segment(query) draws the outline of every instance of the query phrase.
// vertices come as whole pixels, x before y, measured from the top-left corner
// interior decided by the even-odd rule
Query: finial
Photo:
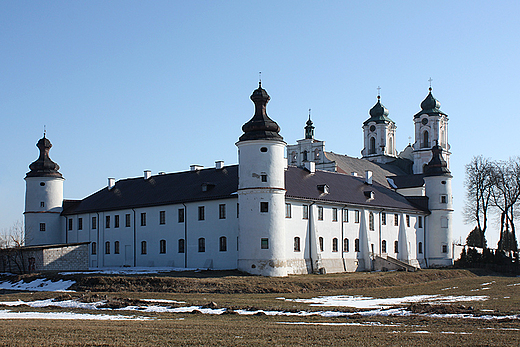
[[[259,72],[259,87],[261,87],[261,72]]]
[[[411,145],[411,141],[412,137],[410,135],[408,138],[409,141],[409,145]]]
[[[44,125],[44,130],[43,134],[44,132],[43,136],[45,139],[46,135],[46,125]]]
[[[311,118],[311,110],[309,107],[309,121]]]
[[[379,101],[380,99],[380,93],[381,87],[379,86],[377,87],[378,93],[377,97],[378,99]]]
[[[430,77],[428,81],[429,81],[429,90],[431,93],[432,89],[432,83],[433,79]]]

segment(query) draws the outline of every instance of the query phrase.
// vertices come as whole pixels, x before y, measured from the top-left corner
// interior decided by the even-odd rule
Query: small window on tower
[[[440,202],[444,204],[447,203],[447,195],[441,195],[440,198]]]
[[[40,186],[45,186],[45,182],[40,182]]]
[[[43,202],[40,202],[40,207],[43,207],[41,208],[45,207],[45,202],[41,201]]]
[[[261,181],[263,182],[267,182],[267,174],[261,174]]]
[[[268,211],[268,202],[260,202],[260,212],[267,213]]]
[[[261,238],[261,249],[269,249],[269,247],[268,238]]]
[[[40,223],[40,231],[46,231],[46,227],[45,223]]]
[[[269,150],[265,147],[261,147],[260,151],[264,153],[268,151]]]

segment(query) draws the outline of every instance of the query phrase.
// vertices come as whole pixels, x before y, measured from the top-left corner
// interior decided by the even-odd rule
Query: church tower
[[[59,171],[59,165],[51,160],[49,156],[49,152],[52,145],[45,135],[40,139],[36,145],[40,151],[39,158],[29,166],[30,170],[25,176],[26,186],[25,210],[24,214],[25,222],[25,240],[26,245],[39,245],[64,243],[64,225],[60,216],[63,209],[63,183],[64,179]]]
[[[450,145],[448,143],[448,115],[440,110],[441,103],[433,97],[431,85],[428,96],[421,102],[421,111],[414,115],[415,131],[415,141],[413,145],[413,173],[418,174],[423,173],[425,165],[429,162],[432,157],[432,147],[437,143],[442,150],[442,154],[446,161],[448,170],[449,168]]]
[[[431,149],[432,160],[424,167],[425,194],[429,199],[428,205],[431,213],[427,218],[425,238],[426,257],[429,267],[451,266],[453,262],[452,249],[452,231],[453,201],[451,185],[452,176],[442,155],[443,150],[441,146],[435,144]]]
[[[386,163],[395,160],[397,156],[395,144],[396,129],[397,127],[393,121],[388,116],[389,112],[387,108],[381,103],[379,94],[377,97],[377,103],[369,110],[370,118],[363,123],[364,139],[364,148],[361,152],[363,158],[372,161],[380,163]]]
[[[270,98],[259,82],[259,87],[250,95],[256,109],[253,118],[243,125],[242,129],[244,133],[236,144],[238,148],[239,168],[238,200],[239,206],[239,216],[238,235],[239,239],[238,262],[238,269],[249,273],[267,276],[286,276],[288,272],[285,256],[286,249],[285,244],[285,171],[286,163],[284,155],[286,145],[279,133],[280,129],[277,123],[267,116],[266,106]]]

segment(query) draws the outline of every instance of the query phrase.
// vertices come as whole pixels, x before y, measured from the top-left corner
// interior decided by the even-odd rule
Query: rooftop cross
[[[433,79],[430,77],[428,81],[429,81],[429,89],[431,92],[432,88],[432,83]]]

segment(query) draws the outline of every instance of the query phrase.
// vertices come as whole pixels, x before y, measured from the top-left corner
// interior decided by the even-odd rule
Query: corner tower
[[[446,160],[447,168],[449,169],[450,146],[448,143],[448,115],[440,110],[441,103],[433,97],[431,85],[428,94],[421,104],[421,111],[414,115],[415,131],[415,141],[413,145],[413,173],[420,174],[424,172],[424,166],[429,162],[432,157],[432,149],[435,144],[439,145],[442,151],[441,153]]]
[[[364,148],[361,153],[364,158],[374,162],[383,163],[395,160],[397,156],[395,144],[396,129],[397,127],[393,121],[388,116],[389,112],[387,108],[381,103],[379,94],[377,97],[377,103],[369,110],[370,118],[363,123],[364,139]]]
[[[453,199],[451,185],[452,176],[442,155],[442,147],[436,144],[431,149],[432,160],[424,167],[425,194],[428,198],[428,206],[431,213],[427,218],[427,227],[425,237],[426,256],[429,267],[434,267],[449,266],[453,264],[452,235]]]
[[[40,151],[39,158],[29,166],[30,170],[25,176],[26,186],[25,210],[24,214],[25,222],[25,239],[26,245],[39,245],[63,243],[65,241],[63,235],[64,226],[60,215],[63,209],[63,183],[64,179],[62,175],[59,171],[59,165],[51,160],[49,156],[49,152],[52,145],[45,135],[40,139],[36,145]]]
[[[270,98],[259,82],[259,87],[251,94],[251,99],[255,105],[255,113],[251,120],[244,124],[242,128],[244,133],[236,144],[238,148],[239,170],[238,200],[239,204],[239,234],[238,269],[249,273],[267,276],[284,276],[288,275],[285,253],[285,218],[284,214],[285,200],[285,163],[284,154],[286,145],[279,133],[280,129],[277,123],[267,116],[266,106]]]

